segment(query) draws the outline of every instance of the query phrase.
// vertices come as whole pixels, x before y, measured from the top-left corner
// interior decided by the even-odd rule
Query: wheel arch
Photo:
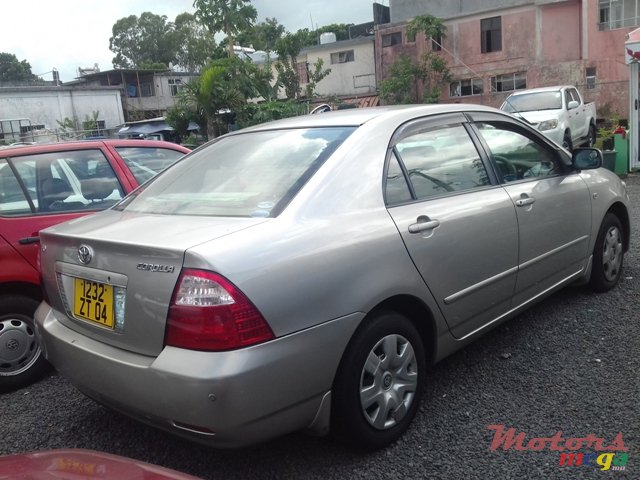
[[[25,282],[9,282],[5,283],[0,283],[0,296],[7,295],[16,295],[25,296],[33,299],[37,301],[43,300],[42,294],[40,286],[31,283]]]
[[[624,236],[623,240],[624,242],[624,250],[625,252],[629,250],[630,242],[631,225],[628,211],[624,204],[617,202],[610,206],[607,212],[616,215],[622,224]]]
[[[367,319],[381,311],[388,310],[396,312],[408,318],[417,329],[421,338],[425,353],[425,360],[429,363],[433,363],[435,359],[437,336],[437,332],[435,319],[431,311],[422,301],[415,297],[410,295],[396,295],[381,302],[372,309],[365,318],[362,323],[363,325]]]

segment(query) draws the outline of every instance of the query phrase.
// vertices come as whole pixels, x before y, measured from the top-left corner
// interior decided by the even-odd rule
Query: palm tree
[[[238,32],[250,29],[257,18],[257,11],[251,4],[251,0],[194,0],[193,6],[196,10],[195,13],[197,19],[213,34],[220,32],[226,33],[229,55],[233,57],[234,51],[234,47],[233,38]]]

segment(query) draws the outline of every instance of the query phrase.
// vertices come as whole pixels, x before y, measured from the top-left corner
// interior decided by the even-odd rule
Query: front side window
[[[410,183],[416,199],[424,199],[453,192],[463,191],[489,185],[490,181],[485,167],[466,129],[461,125],[449,125],[413,134],[404,138],[396,144],[395,149],[408,174]]]
[[[123,190],[109,162],[101,151],[92,149],[60,152],[54,152],[22,156],[4,160],[0,164],[0,186],[3,190],[0,194],[0,215],[15,216],[36,213],[50,213],[89,210],[100,210],[112,206],[123,197]],[[19,175],[16,179],[14,171]]]
[[[508,182],[556,175],[562,173],[562,169],[555,155],[543,144],[523,133],[514,130],[500,124],[478,123],[476,126],[489,147],[492,158],[504,182]]]
[[[164,148],[148,147],[116,147],[116,150],[120,155],[140,185],[145,182],[172,164],[184,155],[183,153],[178,151]]]
[[[207,147],[195,152],[163,174],[156,177],[134,196],[130,196],[116,208],[121,210],[155,214],[247,217],[276,217],[306,182],[345,139],[354,131],[355,127],[329,127],[253,132],[228,136]]]
[[[502,38],[501,17],[498,16],[481,20],[481,53],[488,53],[502,50]]]

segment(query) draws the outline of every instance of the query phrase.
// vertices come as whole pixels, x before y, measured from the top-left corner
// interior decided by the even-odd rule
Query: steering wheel
[[[497,165],[502,176],[502,180],[506,182],[518,180],[518,172],[514,164],[504,157],[498,155],[494,155],[493,158]]]

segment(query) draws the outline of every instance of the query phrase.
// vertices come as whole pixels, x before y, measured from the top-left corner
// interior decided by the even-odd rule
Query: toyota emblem
[[[85,245],[81,245],[78,249],[78,258],[81,263],[86,265],[90,263],[93,257],[93,252],[91,248],[89,246]]]

